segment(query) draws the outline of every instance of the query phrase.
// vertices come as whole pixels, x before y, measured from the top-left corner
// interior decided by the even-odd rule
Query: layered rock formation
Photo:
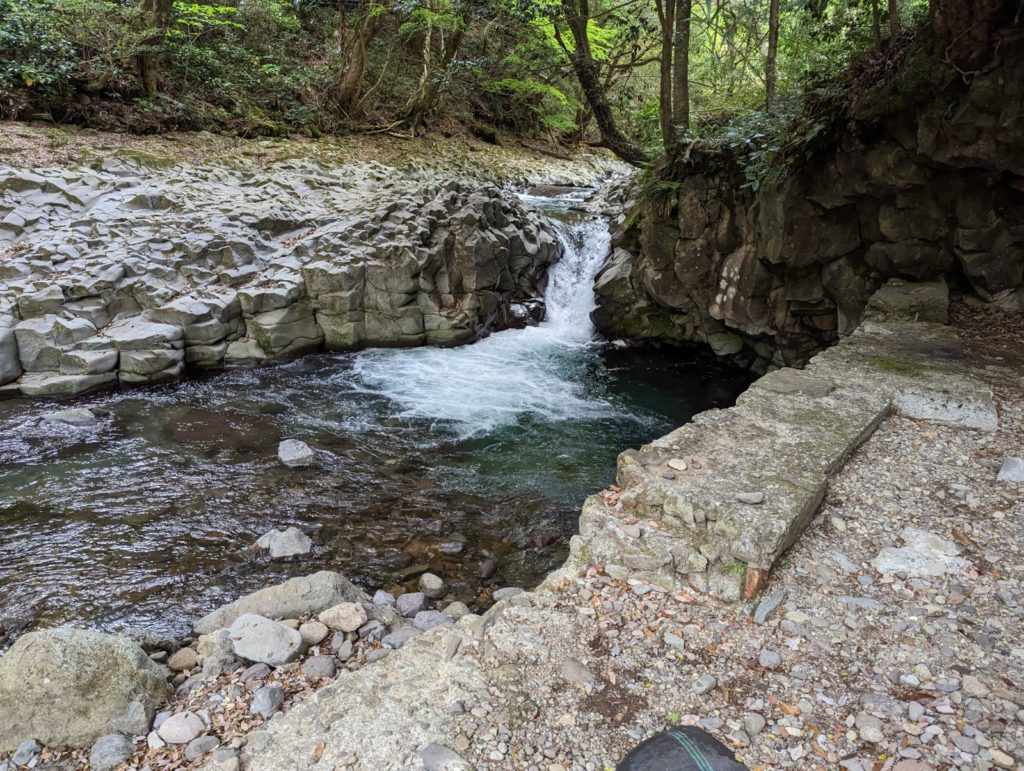
[[[105,385],[153,382],[178,377],[186,367],[212,368],[282,359],[317,349],[346,350],[367,346],[452,345],[470,341],[494,326],[515,324],[521,301],[536,301],[548,265],[559,256],[559,242],[549,227],[498,186],[477,181],[443,180],[424,175],[401,178],[395,170],[372,165],[329,169],[310,163],[283,164],[261,175],[227,169],[175,167],[158,172],[126,161],[109,161],[97,170],[49,172],[3,171],[0,180],[0,391],[25,395],[70,395]]]
[[[981,301],[1024,310],[1024,91],[1024,44],[1018,31],[988,7],[971,29],[982,49],[971,49],[971,72],[952,66],[953,51],[938,31],[930,41],[925,30],[892,80],[859,93],[807,145],[809,158],[791,158],[753,194],[737,158],[707,153],[696,147],[669,163],[660,203],[641,205],[619,220],[612,256],[597,281],[599,306],[594,318],[605,334],[636,339],[708,343],[719,355],[734,355],[756,368],[799,364],[857,326],[869,297],[888,278],[927,280],[946,277]]]

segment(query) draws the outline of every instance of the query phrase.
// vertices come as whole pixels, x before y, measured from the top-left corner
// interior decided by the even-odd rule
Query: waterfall
[[[589,315],[595,306],[593,282],[608,252],[610,236],[605,220],[584,219],[556,224],[564,255],[549,271],[545,319],[538,326],[499,332],[475,343],[457,348],[382,349],[365,351],[357,356],[353,370],[365,389],[391,400],[399,417],[432,420],[464,437],[484,433],[529,416],[550,422],[611,416],[617,412],[605,401],[588,396],[579,376],[595,354],[594,329]]]

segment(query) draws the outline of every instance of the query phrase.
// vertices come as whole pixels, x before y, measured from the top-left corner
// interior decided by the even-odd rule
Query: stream
[[[101,417],[95,426],[77,428],[41,419],[55,404],[20,400],[0,404],[0,631],[73,621],[108,631],[140,626],[161,634],[183,635],[199,615],[246,592],[322,568],[337,570],[368,589],[410,587],[425,569],[445,577],[457,599],[486,606],[490,590],[502,586],[532,586],[564,560],[584,497],[612,483],[617,453],[651,440],[708,408],[729,405],[748,383],[747,376],[700,356],[622,348],[596,338],[589,317],[594,305],[593,281],[609,246],[606,222],[573,211],[574,195],[559,199],[524,199],[556,218],[565,256],[550,270],[545,319],[539,326],[499,332],[471,345],[456,348],[382,349],[307,356],[287,364],[194,377],[167,385],[94,394],[76,401]],[[248,548],[262,533],[294,524],[313,538],[315,553],[295,561],[271,562]],[[289,470],[276,461],[277,443],[284,438],[302,439],[320,451],[316,466]]]

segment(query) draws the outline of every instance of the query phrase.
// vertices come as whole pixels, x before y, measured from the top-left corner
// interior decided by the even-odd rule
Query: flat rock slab
[[[868,319],[848,337],[813,358],[804,370],[783,369],[767,374],[752,385],[732,409],[706,411],[686,425],[638,449],[621,453],[618,465],[618,494],[593,496],[584,505],[578,537],[572,539],[567,571],[593,564],[618,566],[624,573],[646,581],[659,577],[670,586],[688,584],[726,600],[755,595],[763,585],[770,569],[814,517],[832,476],[889,413],[981,431],[995,430],[998,418],[991,392],[970,375],[956,331],[942,324],[949,295],[944,284],[917,285],[894,280],[884,287],[872,303]]]
[[[934,533],[914,528],[905,528],[901,535],[905,545],[901,547],[884,547],[872,562],[872,566],[882,574],[904,574],[909,577],[925,578],[960,573],[968,566],[968,561],[959,556],[959,551],[954,542],[942,538]]]

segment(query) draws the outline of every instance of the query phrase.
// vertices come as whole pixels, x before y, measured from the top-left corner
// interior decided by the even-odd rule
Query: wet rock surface
[[[880,75],[879,96],[845,104],[814,130],[833,137],[783,164],[785,172],[752,191],[743,167],[718,149],[705,155],[695,146],[666,161],[663,172],[674,188],[667,201],[640,201],[635,213],[620,213],[611,257],[598,277],[596,323],[609,336],[677,342],[698,341],[763,371],[766,366],[800,366],[823,347],[857,328],[870,295],[891,277],[923,282],[948,277],[963,285],[976,303],[1012,311],[1024,310],[1024,205],[1020,90],[1014,85],[1024,79],[1024,49],[1017,34],[1006,29],[980,48],[991,63],[978,79],[949,78],[948,52],[918,50],[898,72]]]
[[[108,160],[93,168],[55,172],[6,169],[0,174],[0,331],[0,388],[25,396],[68,396],[105,386],[158,382],[179,377],[186,368],[207,369],[285,359],[316,349],[350,350],[368,346],[454,345],[475,339],[501,319],[507,327],[511,304],[536,299],[548,265],[560,255],[554,233],[512,195],[494,185],[423,174],[406,176],[378,164],[327,168],[314,163],[290,162],[263,174],[216,167],[149,168],[126,160]]]

